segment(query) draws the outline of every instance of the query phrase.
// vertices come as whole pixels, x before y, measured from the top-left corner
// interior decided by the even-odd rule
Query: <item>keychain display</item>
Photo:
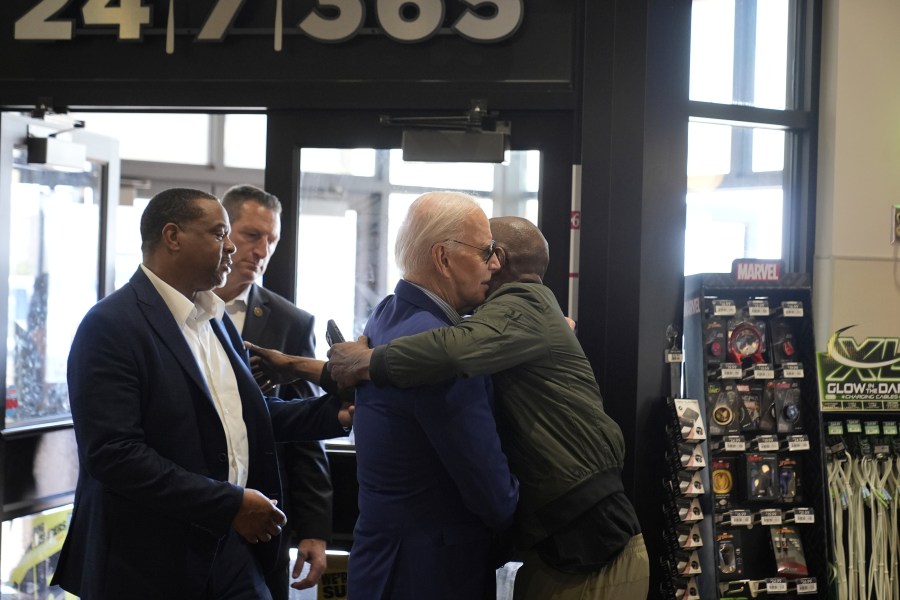
[[[739,273],[756,273],[756,267],[730,273],[688,276],[685,286],[684,391],[689,395],[701,396],[699,403],[706,425],[707,470],[701,470],[706,489],[696,499],[709,514],[699,524],[707,542],[699,549],[702,572],[696,575],[702,598],[763,597],[825,597],[828,563],[821,543],[810,544],[814,554],[804,554],[804,543],[827,538],[825,510],[824,473],[819,447],[821,443],[812,320],[810,316],[811,286],[807,275],[788,276],[784,281],[741,280]],[[688,467],[688,448],[667,454],[671,470],[677,467],[681,472],[673,486],[682,492],[695,489]]]

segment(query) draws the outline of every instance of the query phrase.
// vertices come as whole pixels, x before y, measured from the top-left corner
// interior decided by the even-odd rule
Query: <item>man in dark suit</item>
[[[222,197],[222,203],[228,214],[232,228],[230,236],[237,248],[232,257],[233,269],[224,286],[214,291],[226,304],[226,309],[243,339],[264,347],[277,349],[291,355],[315,357],[314,317],[279,295],[256,284],[264,272],[280,238],[281,203],[275,196],[250,184],[231,187]],[[326,549],[331,537],[333,492],[329,466],[321,441],[278,444],[278,455],[286,502],[281,506],[288,518],[288,526],[282,537],[278,565],[267,577],[267,583],[274,600],[287,600],[289,596],[290,547],[297,540],[298,555],[292,575],[299,579],[304,563],[311,565],[307,577],[291,585],[299,590],[315,586],[326,567]],[[302,380],[266,393],[286,399],[321,395],[321,389]]]
[[[494,550],[495,535],[511,525],[518,497],[518,485],[501,450],[492,410],[490,380],[484,377],[446,380],[411,390],[363,385],[357,389],[354,428],[358,462],[359,512],[348,568],[348,591],[351,597],[369,600],[478,599],[496,597]],[[465,194],[442,192],[425,194],[414,202],[398,232],[395,253],[403,277],[392,294],[378,304],[364,331],[377,345],[398,337],[458,322],[462,315],[483,302],[493,271],[499,267],[487,218],[476,202]]]
[[[68,359],[68,385],[80,465],[73,515],[52,583],[87,600],[159,599],[271,599],[263,577],[275,564],[284,514],[276,507],[282,496],[275,452],[275,440],[328,438],[343,434],[339,403],[331,396],[291,401],[263,397],[250,372],[242,340],[229,319],[223,319],[224,303],[209,290],[223,284],[231,268],[233,251],[228,216],[216,197],[197,190],[171,189],[155,195],[141,218],[143,262],[129,283],[93,307],[79,325]]]

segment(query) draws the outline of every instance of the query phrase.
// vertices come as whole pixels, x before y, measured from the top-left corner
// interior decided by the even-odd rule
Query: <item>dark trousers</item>
[[[231,529],[219,544],[208,586],[205,600],[273,600],[267,587],[259,565],[250,549],[249,544]]]

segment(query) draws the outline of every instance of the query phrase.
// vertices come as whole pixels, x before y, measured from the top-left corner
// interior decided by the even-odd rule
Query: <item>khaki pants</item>
[[[533,551],[525,552],[523,565],[516,574],[514,592],[514,600],[646,600],[649,592],[649,559],[642,535],[638,534],[632,538],[614,561],[599,571],[586,573],[563,573],[549,566]]]

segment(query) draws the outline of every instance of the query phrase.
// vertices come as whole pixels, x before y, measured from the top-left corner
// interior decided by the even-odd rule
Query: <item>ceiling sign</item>
[[[507,39],[517,31],[523,20],[524,0],[368,0],[377,22],[376,32],[402,43],[418,43],[429,39],[443,29],[473,42],[492,43]],[[151,5],[142,0],[119,0],[115,5],[109,0],[39,0],[15,21],[14,36],[17,41],[71,41],[86,30],[76,28],[76,20],[68,6],[80,2],[80,22],[94,36],[107,30],[121,41],[140,41],[151,28]],[[315,0],[315,5],[298,23],[284,23],[284,3],[292,0],[275,0],[271,31],[276,52],[281,50],[285,28],[294,28],[306,36],[319,42],[338,43],[350,40],[363,30],[366,20],[366,0]],[[241,31],[232,27],[244,4],[244,0],[215,0],[203,23],[176,23],[174,4],[188,0],[167,0],[166,52],[174,52],[174,34],[190,28],[196,41],[222,41],[228,36],[240,35]],[[461,6],[461,13],[450,23],[445,23],[447,1]]]

